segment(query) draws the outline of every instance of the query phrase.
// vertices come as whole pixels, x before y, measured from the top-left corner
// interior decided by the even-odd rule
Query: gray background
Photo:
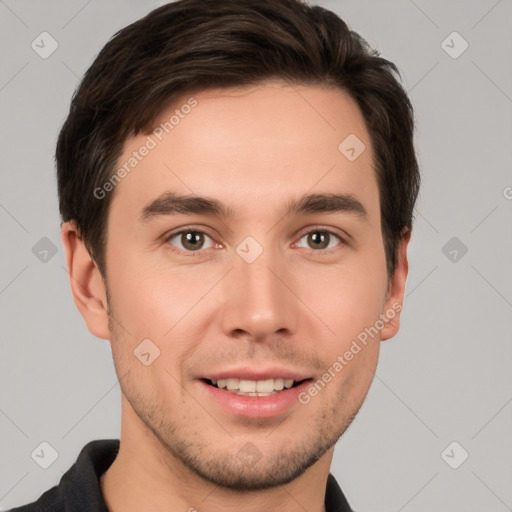
[[[410,253],[410,271],[401,331],[396,338],[384,343],[375,381],[357,418],[337,446],[332,470],[356,511],[512,511],[512,394],[511,349],[512,275],[511,269],[512,157],[512,4],[511,0],[451,1],[436,0],[350,1],[337,0],[319,2],[338,13],[385,56],[398,64],[416,110],[418,151],[424,178]],[[0,221],[2,241],[0,283],[1,344],[0,373],[0,506],[4,509],[33,500],[56,483],[75,460],[82,447],[88,440],[119,437],[120,393],[108,343],[90,336],[71,298],[60,236],[53,158],[56,136],[68,110],[71,93],[99,50],[113,33],[163,2],[135,0],[56,1],[0,0],[0,23],[2,66],[0,79],[1,157]],[[60,46],[51,56],[43,60],[30,46],[42,31],[48,31]],[[45,440],[58,451],[58,459],[47,469],[40,468],[30,455]],[[456,470],[449,466],[459,464],[464,449],[470,457]],[[455,59],[464,44],[455,31],[470,45],[467,50]],[[455,440],[458,445],[442,458],[445,448]],[[42,252],[51,247],[45,237],[54,244],[57,252]]]

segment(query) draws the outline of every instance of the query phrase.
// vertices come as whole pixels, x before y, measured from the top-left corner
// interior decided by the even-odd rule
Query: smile
[[[284,389],[289,389],[300,383],[299,381],[295,381],[292,379],[274,378],[263,380],[250,380],[235,378],[227,378],[229,379],[207,380],[207,383],[222,390],[225,390],[234,394],[245,396],[258,397],[264,397],[276,394]]]
[[[289,414],[291,409],[299,404],[298,396],[309,386],[312,379],[285,379],[281,377],[255,380],[243,379],[232,377],[219,379],[207,378],[197,379],[196,383],[200,386],[200,393],[205,395],[206,402],[232,416],[261,419],[277,417],[284,414]]]

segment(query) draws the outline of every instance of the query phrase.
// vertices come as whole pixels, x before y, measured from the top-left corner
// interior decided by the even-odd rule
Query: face
[[[367,393],[377,363],[380,341],[396,333],[401,297],[400,264],[395,282],[387,275],[381,227],[379,196],[369,135],[356,104],[343,91],[312,86],[290,87],[278,81],[240,89],[210,90],[182,98],[155,125],[167,122],[174,113],[180,120],[150,133],[127,140],[119,168],[137,153],[137,163],[115,188],[108,220],[106,262],[110,315],[109,329],[114,361],[128,410],[161,446],[169,463],[179,463],[210,482],[235,489],[254,489],[281,485],[298,476],[329,451],[357,413]],[[340,143],[353,134],[349,148]]]

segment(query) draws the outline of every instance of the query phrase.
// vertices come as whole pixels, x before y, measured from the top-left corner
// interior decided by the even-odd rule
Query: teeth
[[[257,382],[256,381],[244,380],[240,380],[239,383],[239,389],[241,392],[248,393],[256,392],[256,386]]]
[[[281,391],[285,388],[288,389],[292,387],[295,382],[291,379],[284,379],[280,378],[255,381],[233,378],[212,380],[212,384],[216,386],[220,389],[226,389],[237,394],[249,396],[269,396],[277,391]]]
[[[230,378],[226,380],[226,385],[228,390],[235,390],[239,389],[239,379],[234,378]]]
[[[262,393],[260,392],[269,393],[273,391],[274,391],[274,380],[272,379],[267,379],[269,380],[257,381],[256,384],[256,391]]]
[[[277,378],[279,379],[274,379],[274,389],[278,391],[282,390],[284,387],[284,379],[283,379]]]
[[[246,396],[256,396],[260,397],[265,396],[271,396],[269,395],[274,394],[276,393],[256,392],[251,392],[245,393],[241,391],[239,391],[235,394]]]

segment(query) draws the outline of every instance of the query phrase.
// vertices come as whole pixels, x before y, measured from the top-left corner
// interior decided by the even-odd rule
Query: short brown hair
[[[155,120],[170,103],[185,93],[213,88],[249,85],[269,79],[281,79],[293,84],[336,86],[347,92],[357,103],[365,120],[375,154],[375,166],[380,194],[382,229],[388,274],[392,275],[395,269],[398,244],[405,231],[412,228],[413,210],[419,188],[420,178],[413,142],[413,109],[405,91],[397,80],[398,70],[394,64],[384,59],[334,13],[318,6],[310,6],[300,0],[180,0],[163,6],[116,33],[101,51],[86,73],[72,100],[69,114],[60,132],[56,152],[60,212],[63,221],[74,220],[86,246],[105,278],[105,250],[108,212],[113,193],[100,200],[92,193],[112,176],[126,139],[139,133],[149,133]]]

